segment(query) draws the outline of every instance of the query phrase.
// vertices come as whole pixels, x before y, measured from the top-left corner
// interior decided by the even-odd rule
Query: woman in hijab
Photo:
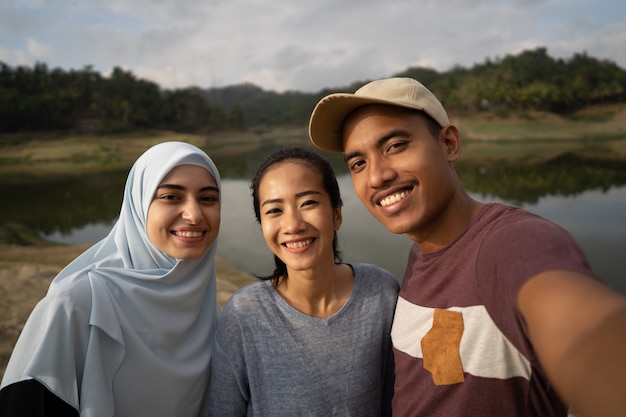
[[[220,219],[220,178],[216,166],[204,152],[193,145],[181,142],[166,142],[154,146],[141,155],[131,169],[126,183],[120,215],[109,235],[70,263],[52,282],[47,294],[33,310],[17,342],[2,381],[0,395],[0,415],[5,416],[139,416],[180,417],[205,415],[210,374],[211,346],[217,321],[215,257]]]

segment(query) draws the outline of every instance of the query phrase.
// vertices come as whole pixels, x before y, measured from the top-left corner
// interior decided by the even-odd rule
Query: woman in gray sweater
[[[336,177],[328,161],[313,151],[302,148],[288,148],[273,153],[261,164],[251,184],[255,212],[267,244],[274,254],[276,269],[273,274],[240,290],[231,297],[220,318],[213,357],[209,416],[343,416],[391,416],[390,404],[393,393],[393,362],[390,332],[399,286],[398,281],[388,272],[374,265],[342,263],[337,247],[337,233],[341,224],[341,199]]]

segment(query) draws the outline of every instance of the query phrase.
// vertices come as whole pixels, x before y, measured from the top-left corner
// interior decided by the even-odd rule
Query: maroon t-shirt
[[[559,399],[539,364],[517,307],[517,294],[522,285],[530,278],[543,271],[554,269],[572,270],[588,275],[592,274],[584,254],[572,237],[560,227],[520,208],[495,203],[485,205],[465,233],[444,249],[429,253],[421,253],[416,245],[411,248],[408,263],[399,297],[392,333],[396,371],[393,417],[421,416],[425,417],[476,416],[484,417],[545,416],[567,416],[567,407]]]

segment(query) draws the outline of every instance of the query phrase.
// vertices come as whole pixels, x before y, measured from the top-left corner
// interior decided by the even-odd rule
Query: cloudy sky
[[[0,0],[0,60],[13,67],[43,62],[50,68],[81,69],[88,65],[106,76],[115,65],[129,70],[138,77],[154,81],[164,88],[217,87],[249,82],[268,90],[280,91],[291,90],[314,92],[326,87],[343,86],[355,81],[385,77],[411,66],[427,66],[444,72],[457,65],[465,67],[539,46],[546,46],[551,57],[566,58],[583,51],[596,58],[609,59],[626,69],[626,7],[623,0],[220,0]]]

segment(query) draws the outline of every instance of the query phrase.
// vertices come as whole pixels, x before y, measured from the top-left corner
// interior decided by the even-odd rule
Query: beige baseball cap
[[[430,116],[443,127],[449,125],[448,115],[440,102],[431,91],[419,82],[411,78],[390,78],[373,81],[358,89],[354,94],[346,93],[335,93],[322,98],[317,104],[312,113],[309,124],[309,135],[314,145],[323,150],[339,152],[343,152],[342,137],[342,124],[348,114],[359,107],[369,104],[385,104],[423,111]]]

